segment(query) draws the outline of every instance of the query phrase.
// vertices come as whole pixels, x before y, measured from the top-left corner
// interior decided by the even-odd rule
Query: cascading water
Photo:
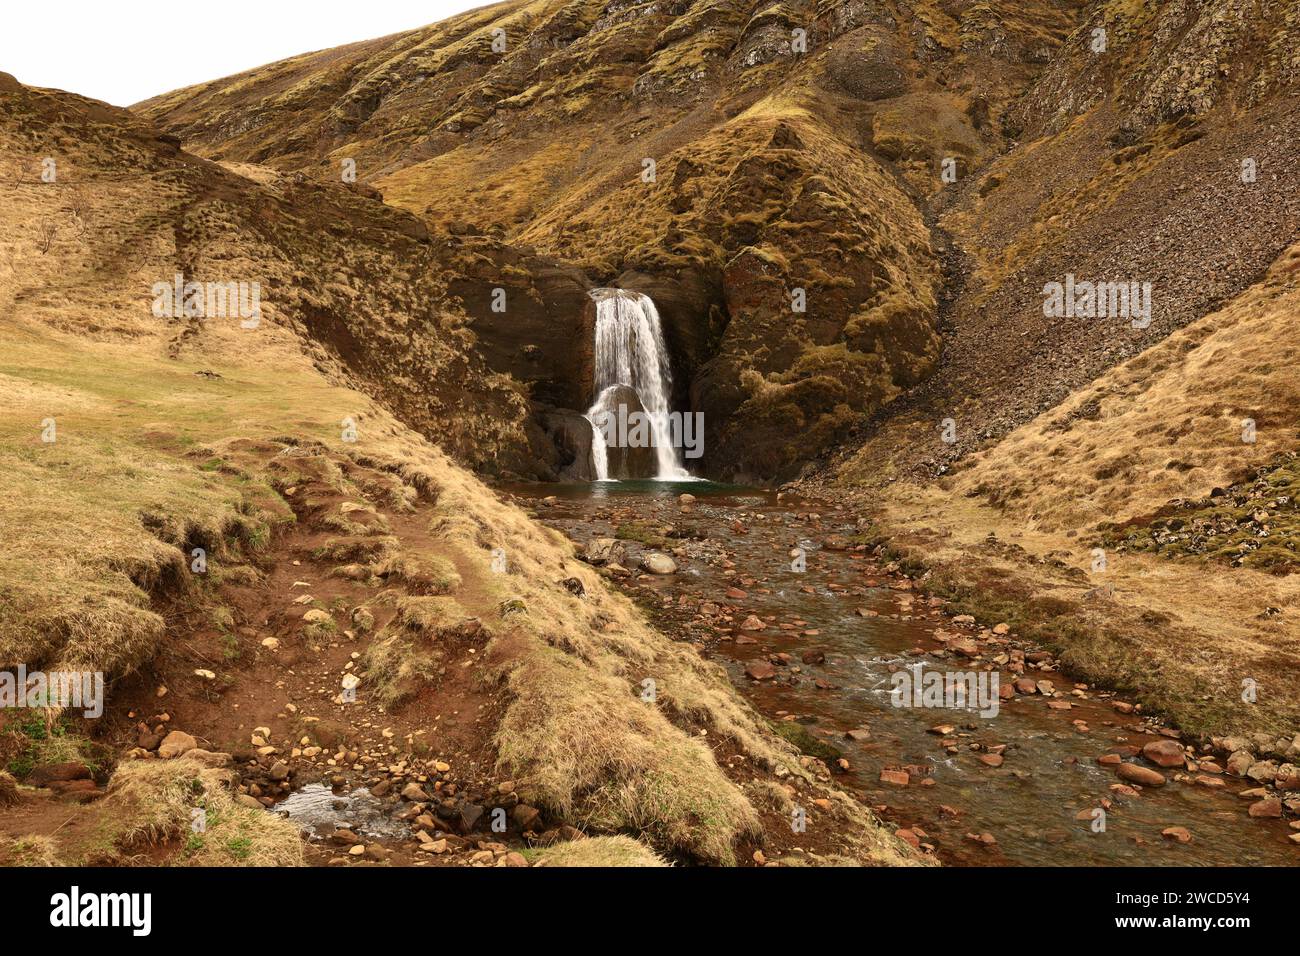
[[[619,415],[620,405],[626,411],[631,390],[645,413],[655,458],[657,480],[681,480],[692,478],[679,463],[670,425],[671,370],[658,313],[649,296],[618,289],[595,289],[590,293],[596,303],[595,340],[595,400],[585,416],[593,424],[592,461],[596,480],[609,480],[609,449],[601,424],[610,417]]]

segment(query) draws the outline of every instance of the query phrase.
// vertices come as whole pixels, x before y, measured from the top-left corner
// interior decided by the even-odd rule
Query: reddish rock
[[[1117,769],[1118,775],[1124,779],[1143,786],[1156,787],[1162,786],[1167,782],[1165,777],[1157,771],[1132,763],[1121,763]]]
[[[1189,843],[1192,839],[1192,835],[1186,828],[1179,826],[1172,826],[1162,830],[1162,836],[1167,839],[1171,839],[1183,844]]]
[[[906,771],[885,769],[880,772],[880,782],[896,786],[907,786],[910,782],[910,776]]]
[[[1248,811],[1250,816],[1256,818],[1280,818],[1282,814],[1282,803],[1277,797],[1270,797],[1251,804]]]
[[[896,836],[916,849],[920,849],[920,838],[910,829],[901,829],[894,832]]]
[[[746,667],[746,674],[752,679],[761,681],[773,678],[776,673],[776,669],[772,664],[762,661],[758,661],[752,663]]]
[[[1181,766],[1186,762],[1183,749],[1176,741],[1165,739],[1150,742],[1143,746],[1142,753],[1145,758],[1160,767],[1169,768]]]
[[[981,754],[978,759],[987,766],[995,768],[1001,766],[1005,759],[999,754],[987,753],[989,754]]]

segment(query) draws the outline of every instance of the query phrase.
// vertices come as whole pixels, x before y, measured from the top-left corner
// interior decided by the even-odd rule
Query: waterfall
[[[679,463],[670,425],[671,368],[658,313],[652,300],[647,296],[619,289],[594,289],[590,294],[596,302],[594,400],[586,416],[593,426],[592,459],[597,480],[609,480],[608,446],[598,424],[604,415],[618,414],[616,396],[620,388],[634,391],[648,420],[657,468],[656,480],[679,480],[691,477]]]

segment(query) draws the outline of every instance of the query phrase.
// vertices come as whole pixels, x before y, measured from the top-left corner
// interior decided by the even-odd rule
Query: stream
[[[798,720],[810,733],[839,750],[850,768],[835,775],[836,785],[860,798],[894,828],[910,828],[943,863],[961,865],[1295,865],[1298,856],[1285,821],[1251,819],[1239,793],[1255,783],[1223,775],[1224,787],[1212,788],[1173,779],[1180,768],[1163,770],[1168,784],[1128,795],[1110,789],[1125,782],[1096,758],[1109,752],[1129,756],[1160,734],[1138,715],[1121,713],[1104,697],[1053,672],[1027,668],[1023,676],[1049,680],[1061,694],[1055,709],[1038,693],[1002,700],[994,717],[976,710],[892,705],[893,672],[910,668],[977,671],[985,664],[954,656],[937,637],[963,630],[900,576],[888,574],[865,548],[855,542],[857,515],[830,502],[782,500],[773,492],[702,482],[623,481],[567,484],[504,485],[500,490],[581,545],[594,537],[622,537],[631,573],[617,581],[670,636],[699,643],[703,654],[724,667],[738,690],[767,718]],[[644,550],[665,550],[678,564],[678,573],[653,577],[638,570]],[[755,680],[745,670],[781,655],[774,677]],[[907,769],[907,785],[881,783],[881,771]],[[1185,827],[1192,839],[1187,844],[1161,835],[1167,827]],[[806,571],[792,571],[791,548],[802,548]],[[637,540],[664,533],[664,547],[649,548]],[[1103,829],[1090,814],[1108,800]],[[762,619],[763,629],[741,629],[752,615]],[[1002,667],[1003,686],[1019,676]],[[684,492],[697,498],[685,506],[677,498]],[[990,833],[995,843],[973,839]]]

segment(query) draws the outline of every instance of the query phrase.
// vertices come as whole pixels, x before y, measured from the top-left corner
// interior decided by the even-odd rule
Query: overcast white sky
[[[65,0],[57,4],[44,0],[0,0],[0,69],[28,85],[59,88],[123,107],[174,89],[234,74],[297,54],[381,36],[430,24],[462,11],[486,5],[484,0],[183,0]]]

